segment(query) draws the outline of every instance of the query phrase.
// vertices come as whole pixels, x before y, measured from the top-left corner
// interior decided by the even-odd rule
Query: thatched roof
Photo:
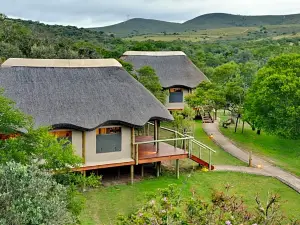
[[[164,88],[168,88],[176,86],[182,86],[190,88],[194,88],[198,86],[201,82],[208,79],[192,62],[185,54],[184,52],[178,51],[165,51],[155,52],[133,51],[129,51],[124,53],[121,59],[128,62],[133,63],[135,70],[137,70],[144,66],[150,66],[155,69],[156,73],[160,79],[161,83]]]
[[[130,126],[141,126],[151,119],[172,120],[173,118],[164,106],[147,90],[121,67],[116,60],[104,61],[98,59],[98,63],[105,66],[94,65],[89,68],[79,65],[92,65],[92,61],[86,60],[78,63],[76,67],[54,67],[58,64],[62,66],[63,62],[52,62],[52,67],[37,67],[37,63],[40,65],[48,65],[49,61],[36,61],[33,63],[27,63],[24,67],[25,61],[21,62],[18,60],[10,64],[10,68],[0,68],[0,87],[5,89],[5,95],[16,101],[16,106],[34,118],[37,126],[44,125],[51,125],[55,128],[71,128],[85,130],[92,130],[101,125],[116,124],[122,124]]]

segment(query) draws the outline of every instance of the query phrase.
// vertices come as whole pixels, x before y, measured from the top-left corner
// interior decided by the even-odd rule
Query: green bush
[[[78,207],[78,203],[82,205],[82,199],[75,198],[76,194],[74,191],[62,185],[57,183],[50,173],[39,170],[36,166],[28,166],[13,162],[9,162],[0,166],[0,224],[23,225],[55,224],[57,225],[76,224],[78,215],[80,211]],[[77,202],[77,206],[75,208],[72,204]]]
[[[227,186],[225,192],[214,192],[210,202],[205,202],[196,193],[192,193],[190,197],[186,198],[183,198],[179,189],[175,185],[171,185],[165,189],[159,189],[157,193],[149,197],[148,202],[141,208],[135,212],[127,216],[119,215],[117,224],[122,225],[141,224],[139,225],[150,224],[165,225],[169,224],[176,225],[185,225],[189,224],[198,225],[213,225],[220,224],[233,225],[237,224],[252,225],[262,224],[266,225],[285,224],[289,224],[288,221],[283,215],[280,209],[279,196],[275,195],[270,196],[266,206],[262,205],[258,197],[256,197],[257,206],[257,210],[253,212],[248,211],[246,206],[241,198],[235,195],[228,194],[230,186]],[[290,224],[299,225],[300,221],[293,221]]]

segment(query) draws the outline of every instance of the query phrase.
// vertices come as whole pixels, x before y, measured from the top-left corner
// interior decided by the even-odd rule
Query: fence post
[[[250,151],[249,154],[249,165],[247,166],[252,167],[252,151]]]

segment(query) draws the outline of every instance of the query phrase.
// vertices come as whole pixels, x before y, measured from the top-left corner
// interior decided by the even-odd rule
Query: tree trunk
[[[215,110],[215,115],[214,118],[215,116],[214,120],[217,120],[217,110]]]
[[[261,130],[259,128],[257,131],[257,135],[260,135],[261,134]]]
[[[244,133],[244,129],[245,121],[243,119],[242,132],[243,133]]]
[[[239,117],[237,117],[236,120],[235,133],[237,132],[237,128],[239,119]]]

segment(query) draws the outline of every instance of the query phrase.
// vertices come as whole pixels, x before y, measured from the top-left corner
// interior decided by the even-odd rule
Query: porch
[[[188,158],[188,153],[186,150],[176,147],[164,142],[154,142],[154,138],[151,136],[136,136],[135,140],[137,144],[138,152],[137,157],[136,164],[141,164],[157,162],[165,161],[170,160],[181,159]]]

